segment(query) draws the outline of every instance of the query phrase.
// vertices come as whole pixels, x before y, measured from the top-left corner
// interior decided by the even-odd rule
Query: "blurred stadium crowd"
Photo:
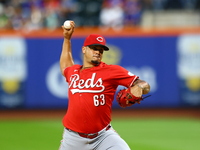
[[[21,30],[19,29],[34,30],[44,28],[54,29],[58,28],[62,25],[65,20],[74,20],[77,27],[92,26],[96,26],[113,27],[120,28],[124,26],[139,26],[142,15],[144,10],[156,11],[157,10],[169,10],[176,9],[180,10],[184,9],[195,10],[200,10],[200,0],[0,0],[0,29],[8,29]]]

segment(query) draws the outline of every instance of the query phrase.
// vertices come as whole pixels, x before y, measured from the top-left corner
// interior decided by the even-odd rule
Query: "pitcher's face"
[[[86,62],[89,62],[94,64],[97,65],[101,62],[104,50],[105,49],[101,46],[85,46],[87,47],[83,47],[83,51],[84,57]]]

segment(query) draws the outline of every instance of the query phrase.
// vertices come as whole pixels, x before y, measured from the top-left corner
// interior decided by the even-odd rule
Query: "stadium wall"
[[[103,30],[99,28],[77,28],[72,39],[72,43],[73,55],[77,64],[81,64],[82,60],[81,55],[81,49],[84,39],[88,34],[95,33],[101,34],[105,36],[107,40],[107,44],[110,48],[110,51],[104,53],[103,61],[109,64],[115,64],[123,66],[134,74],[139,75],[141,79],[148,81],[151,86],[151,96],[139,105],[135,105],[129,108],[172,107],[183,107],[188,106],[193,107],[200,106],[200,28],[177,28],[157,29],[125,28],[122,30],[115,30],[111,29]],[[68,99],[67,94],[67,85],[59,70],[59,59],[62,47],[63,38],[62,35],[62,30],[51,30],[46,29],[34,31],[20,31],[0,30],[0,109],[25,108],[66,108]],[[113,108],[120,108],[114,99]],[[118,87],[119,90],[124,87]]]

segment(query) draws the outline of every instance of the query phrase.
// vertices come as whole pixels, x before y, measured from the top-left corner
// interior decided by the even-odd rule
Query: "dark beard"
[[[91,62],[95,65],[93,66],[97,66],[101,63],[98,61],[91,60]]]

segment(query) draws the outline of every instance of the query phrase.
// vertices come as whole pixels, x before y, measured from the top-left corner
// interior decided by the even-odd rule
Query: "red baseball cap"
[[[87,37],[86,38],[84,42],[84,46],[94,46],[92,45],[96,46],[94,45],[102,46],[106,52],[107,51],[110,49],[106,46],[106,41],[104,37],[100,35],[96,34],[91,34]]]

